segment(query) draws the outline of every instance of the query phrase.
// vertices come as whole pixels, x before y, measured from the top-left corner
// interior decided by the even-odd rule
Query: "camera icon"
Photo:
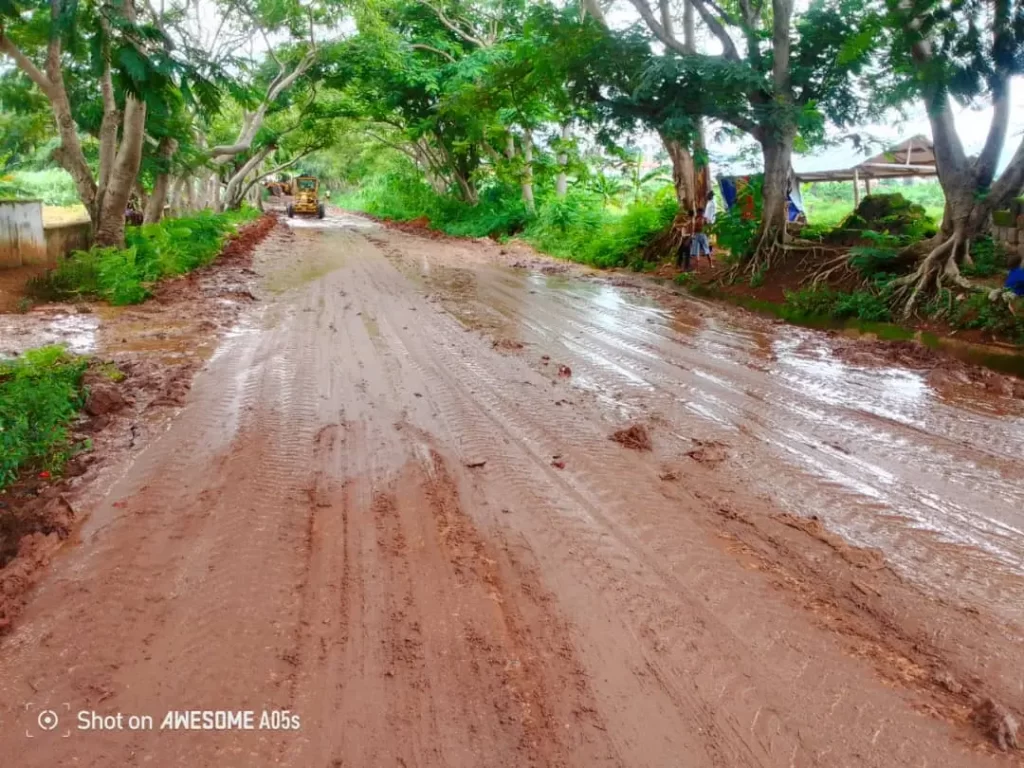
[[[36,724],[39,730],[45,733],[53,732],[57,729],[61,722],[57,712],[52,709],[47,708],[39,711],[36,717]],[[27,728],[25,734],[27,738],[34,738],[38,732],[33,729]],[[64,728],[60,738],[68,738],[71,734],[70,728]],[[35,711],[35,705],[30,702],[25,705],[26,712]],[[63,703],[63,705],[69,715],[71,707],[70,703]]]
[[[52,710],[42,710],[37,717],[37,722],[40,728],[45,731],[51,731],[57,728],[59,724],[59,718],[56,712]]]

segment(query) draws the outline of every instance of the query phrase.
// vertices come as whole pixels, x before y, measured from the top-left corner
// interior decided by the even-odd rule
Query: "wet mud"
[[[88,392],[84,411],[71,429],[71,440],[76,454],[59,474],[27,473],[0,497],[0,633],[11,626],[23,607],[26,594],[63,544],[74,539],[89,511],[112,477],[126,470],[121,464],[146,445],[184,404],[194,375],[211,356],[222,334],[236,327],[242,307],[237,298],[244,293],[253,301],[249,288],[255,285],[251,253],[276,225],[276,217],[268,216],[243,228],[236,237],[231,238],[216,263],[183,278],[162,283],[149,304],[124,308],[95,303],[41,306],[26,314],[0,315],[0,351],[16,355],[29,348],[52,343],[65,345],[70,351],[93,356],[83,382]]]
[[[294,220],[256,249],[245,286],[259,301],[233,299],[232,319],[201,365],[172,420],[110,475],[93,479],[87,521],[38,582],[0,650],[0,747],[26,765],[133,764],[216,766],[239,754],[246,765],[601,766],[766,766],[1019,765],[1022,641],[1021,400],[970,380],[959,390],[941,388],[921,364],[863,357],[836,337],[608,279],[495,243],[453,241],[334,213],[322,222]],[[103,732],[24,742],[35,721],[23,702],[64,702],[105,712],[203,708],[280,709],[300,715],[296,732]],[[628,428],[645,450],[629,450],[608,436]],[[197,293],[204,309],[224,299],[212,288]],[[188,350],[140,350],[144,360]]]

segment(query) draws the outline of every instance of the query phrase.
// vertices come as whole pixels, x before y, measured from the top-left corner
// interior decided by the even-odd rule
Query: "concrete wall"
[[[47,224],[44,229],[46,248],[46,265],[55,267],[60,260],[76,250],[87,250],[92,244],[92,226],[90,221],[58,224]]]
[[[0,268],[18,267],[29,264],[45,263],[47,256],[47,249],[42,222],[42,202],[37,200],[0,200]]]
[[[993,213],[992,220],[992,231],[993,239],[1002,244],[1009,255],[1015,253],[1024,256],[1024,198],[1013,201],[1009,209]]]

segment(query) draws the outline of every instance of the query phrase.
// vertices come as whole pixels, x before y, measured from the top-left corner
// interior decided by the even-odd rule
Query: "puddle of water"
[[[669,312],[633,290],[533,273],[519,290],[511,283],[487,282],[482,298],[522,327],[524,340],[574,368],[574,385],[594,392],[609,408],[662,413],[680,434],[727,442],[733,455],[722,471],[733,471],[751,491],[769,496],[781,509],[805,516],[814,515],[856,545],[879,547],[900,571],[945,593],[992,606],[1002,615],[1024,619],[1024,535],[1024,486],[1024,402],[988,391],[970,380],[950,392],[934,388],[929,369],[847,356],[848,342],[830,335],[692,297],[673,303]],[[976,363],[978,354],[998,354],[1003,351],[953,341],[954,350]],[[852,331],[880,335],[875,328]]]
[[[61,310],[38,310],[25,314],[0,314],[0,355],[10,356],[23,353],[26,349],[53,344],[63,344],[69,351],[79,354],[87,354],[97,351],[97,334],[101,319],[92,313],[80,313]]]

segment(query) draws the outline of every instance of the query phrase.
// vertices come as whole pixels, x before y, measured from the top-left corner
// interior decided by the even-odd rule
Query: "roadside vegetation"
[[[519,188],[500,184],[481,190],[478,202],[473,205],[437,193],[406,168],[404,173],[390,173],[371,178],[356,191],[342,197],[338,201],[342,206],[381,218],[399,221],[425,221],[433,228],[453,236],[488,237],[499,240],[517,236],[548,254],[602,268],[621,267],[635,261],[649,242],[672,224],[678,209],[671,187],[643,191],[630,199],[621,200],[623,206],[609,206],[599,192],[583,184],[561,197],[544,194],[536,203],[536,210],[531,214],[523,204]]]
[[[74,450],[68,429],[86,400],[82,382],[89,360],[68,353],[60,346],[49,346],[28,351],[23,356],[10,360],[0,360],[0,491],[16,479],[21,471],[29,468],[47,472],[56,472],[70,458]]]
[[[57,268],[28,282],[27,293],[31,298],[42,301],[75,300],[85,298],[98,298],[117,305],[141,303],[149,296],[152,285],[162,278],[183,274],[209,263],[218,255],[227,236],[241,224],[259,216],[259,211],[249,208],[219,214],[203,212],[180,218],[167,218],[158,223],[126,228],[126,248],[108,247],[94,247],[87,251],[77,252],[61,262]]]
[[[268,181],[285,182],[294,173],[315,173],[341,204],[383,218],[419,222],[456,236],[524,239],[547,253],[593,265],[648,270],[677,256],[724,162],[757,170],[753,203],[728,213],[721,199],[714,234],[727,261],[722,279],[758,290],[783,284],[791,305],[840,317],[891,317],[904,323],[939,322],[1019,339],[1015,299],[997,289],[1006,264],[986,240],[993,218],[1021,215],[1016,199],[1024,189],[1024,143],[1012,119],[1010,84],[1024,72],[1024,24],[1014,3],[878,2],[741,3],[740,10],[705,0],[600,2],[397,0],[355,5],[319,0],[259,3],[213,0],[201,7],[183,0],[89,4],[27,0],[0,7],[0,196],[40,197],[50,205],[81,204],[92,222],[96,245],[32,287],[46,298],[100,297],[118,304],[142,301],[153,281],[205,264],[229,226],[214,217],[262,202]],[[849,141],[866,157],[888,149],[871,128],[916,112],[927,117],[942,173],[928,184],[878,179],[870,200],[899,198],[918,218],[910,229],[853,210],[851,181],[804,186],[809,227],[792,227],[785,218],[794,155]],[[991,120],[979,136],[960,134],[952,115],[957,102],[987,110]],[[720,136],[743,148],[734,157],[719,157]],[[168,211],[179,223],[159,225]]]

